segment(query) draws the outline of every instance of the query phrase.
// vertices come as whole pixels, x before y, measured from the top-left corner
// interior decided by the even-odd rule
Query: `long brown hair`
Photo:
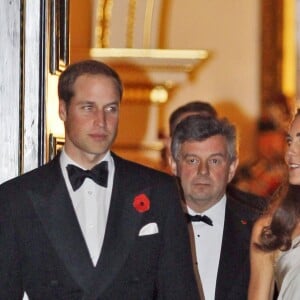
[[[283,251],[290,249],[292,242],[292,234],[298,223],[300,216],[300,185],[292,185],[287,183],[282,185],[279,192],[275,196],[274,202],[272,201],[275,205],[270,225],[264,227],[261,233],[260,238],[260,242],[256,246],[260,249],[267,252],[279,249]]]

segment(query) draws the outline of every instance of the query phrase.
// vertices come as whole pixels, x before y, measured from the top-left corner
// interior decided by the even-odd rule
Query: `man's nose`
[[[198,166],[198,174],[200,174],[205,175],[203,174],[208,174],[209,172],[208,166],[206,162],[200,162]]]
[[[102,110],[97,110],[95,113],[95,122],[97,126],[104,127],[106,123],[106,119],[105,112]]]

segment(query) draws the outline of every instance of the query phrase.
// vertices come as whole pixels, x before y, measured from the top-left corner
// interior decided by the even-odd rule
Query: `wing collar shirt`
[[[212,207],[200,215],[206,215],[213,221],[213,227],[203,222],[192,222],[194,237],[198,269],[205,297],[206,300],[215,300],[215,290],[221,249],[225,216],[226,196],[224,195],[222,199]],[[187,206],[188,213],[192,215],[199,214]]]
[[[60,158],[60,163],[62,171],[73,206],[85,241],[92,261],[95,267],[99,258],[104,238],[112,190],[115,167],[113,159],[109,151],[99,163],[106,160],[108,163],[108,183],[107,188],[101,186],[97,184],[90,178],[86,178],[80,188],[73,192],[72,186],[71,186],[66,168],[68,164],[72,164],[83,169],[84,169],[69,157],[63,149]]]

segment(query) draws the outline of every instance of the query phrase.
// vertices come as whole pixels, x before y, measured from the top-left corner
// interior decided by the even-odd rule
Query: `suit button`
[[[132,279],[133,284],[134,283],[138,283],[140,281],[139,277],[135,277],[133,278]]]
[[[51,280],[50,283],[50,287],[57,287],[59,282],[56,280]]]

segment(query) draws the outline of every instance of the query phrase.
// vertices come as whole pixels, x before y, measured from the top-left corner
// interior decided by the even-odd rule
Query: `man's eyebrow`
[[[103,106],[107,107],[105,106],[118,105],[119,107],[120,102],[118,101],[114,101],[109,103],[108,103]]]
[[[80,104],[93,104],[94,102],[90,100],[82,100],[77,102]]]

